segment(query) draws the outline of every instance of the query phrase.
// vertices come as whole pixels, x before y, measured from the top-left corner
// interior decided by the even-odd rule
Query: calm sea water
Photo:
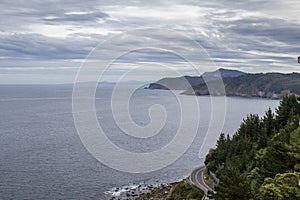
[[[137,183],[165,183],[183,178],[189,174],[192,169],[203,162],[198,156],[200,146],[208,126],[210,115],[210,97],[183,97],[187,98],[198,98],[199,102],[201,122],[194,142],[186,153],[173,164],[161,170],[145,174],[134,174],[121,172],[110,168],[102,164],[92,157],[83,146],[75,129],[72,112],[72,86],[65,85],[57,86],[0,86],[0,195],[0,199],[105,199],[110,198],[104,193],[112,188]],[[148,152],[164,146],[174,137],[174,131],[178,128],[180,120],[180,107],[174,95],[170,91],[140,89],[134,93],[129,103],[131,118],[138,124],[142,126],[148,124],[150,120],[148,113],[150,105],[161,104],[166,110],[168,117],[165,125],[159,134],[147,139],[141,139],[133,138],[123,133],[114,121],[110,107],[111,87],[103,87],[97,89],[96,100],[96,109],[99,122],[110,140],[125,149],[137,152]],[[237,98],[227,98],[227,113],[223,132],[231,134],[235,132],[244,117],[249,113],[256,113],[262,116],[265,110],[270,106],[273,110],[280,102],[275,100]]]

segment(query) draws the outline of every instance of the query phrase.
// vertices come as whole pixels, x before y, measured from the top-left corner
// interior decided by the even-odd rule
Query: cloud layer
[[[55,83],[72,82],[79,67],[91,50],[100,43],[120,34],[136,29],[151,28],[173,30],[196,41],[205,48],[218,67],[226,67],[240,69],[249,72],[257,72],[278,71],[283,72],[300,71],[296,56],[300,56],[300,22],[299,18],[300,4],[295,0],[271,0],[251,0],[235,3],[229,0],[189,1],[178,0],[170,2],[155,1],[82,1],[78,0],[70,1],[55,0],[51,1],[39,1],[35,0],[23,1],[19,0],[13,1],[3,0],[0,5],[1,12],[0,31],[0,69],[1,83]],[[156,51],[141,50],[116,61],[117,68],[135,65],[147,65],[151,68],[158,63],[179,69],[184,63],[179,59],[169,54]],[[113,46],[107,47],[107,56],[123,48],[134,50],[145,41],[135,38],[130,41],[126,41],[122,46]],[[169,41],[179,48],[183,47],[186,41],[181,38],[168,37],[167,33],[153,42]],[[129,79],[142,80],[138,72],[136,76],[132,75]],[[113,70],[107,74],[118,76],[119,72]],[[192,71],[183,69],[181,73],[188,74]],[[187,52],[193,50],[187,48]],[[159,71],[158,66],[154,69]]]

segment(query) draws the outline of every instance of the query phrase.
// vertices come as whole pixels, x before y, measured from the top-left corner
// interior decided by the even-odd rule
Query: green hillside
[[[300,93],[300,74],[298,73],[285,74],[275,73],[268,73],[264,74],[260,73],[258,74],[246,74],[241,76],[235,77],[227,77],[223,78],[226,94],[228,96],[256,97],[273,98],[281,98],[285,95],[291,93],[299,95]],[[184,94],[209,95],[210,93],[207,88],[206,82],[195,86],[184,92]]]
[[[300,108],[299,97],[298,100],[294,94],[283,98],[275,114],[269,109],[263,118],[251,114],[243,121],[238,130],[232,137],[221,134],[219,138],[215,149],[211,149],[209,153],[206,157],[205,163],[209,172],[214,172],[219,177],[220,181],[215,190],[214,199],[220,200],[242,199],[246,200],[250,199],[267,200],[271,199],[282,200],[288,199],[293,200],[300,199],[300,128],[299,124],[300,112]]]

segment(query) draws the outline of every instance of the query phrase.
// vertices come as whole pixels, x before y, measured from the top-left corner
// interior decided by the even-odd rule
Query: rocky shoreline
[[[150,192],[142,194],[141,196],[136,199],[139,200],[165,200],[169,199],[168,197],[172,189],[177,183],[176,181],[176,183],[164,184],[160,185],[159,187],[153,188]]]
[[[128,188],[128,190],[124,190],[123,193],[117,196],[111,195],[113,196],[109,199],[112,200],[167,200],[169,194],[171,190],[178,182],[174,182],[174,183],[163,184],[153,185],[137,185],[136,187]],[[116,188],[114,192],[118,192],[122,188]]]

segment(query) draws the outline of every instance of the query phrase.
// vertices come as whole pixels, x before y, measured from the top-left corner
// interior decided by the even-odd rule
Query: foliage
[[[251,192],[251,191],[248,186],[249,184],[246,177],[243,175],[241,175],[239,171],[235,168],[229,168],[220,177],[222,181],[218,185],[216,190],[218,191],[214,196],[216,200],[230,200],[235,199],[244,200],[248,200],[250,196]]]
[[[300,94],[300,83],[299,85],[300,74],[298,73],[287,74],[275,73],[259,73],[255,74],[245,74],[240,76],[234,77],[226,77],[222,79],[224,83],[225,87],[226,95],[231,96],[257,97],[276,98],[282,98],[284,95],[289,93]],[[193,86],[193,90],[194,90],[196,94],[202,94],[202,91],[206,91],[207,87],[206,83],[199,83],[199,85]]]
[[[173,188],[170,194],[168,199],[173,200],[177,200],[182,199],[191,200],[202,199],[204,194],[203,191],[200,190],[194,186],[191,185],[184,181],[181,181]]]
[[[298,183],[300,179],[300,173],[298,172],[294,172],[292,173],[288,173],[278,174],[273,178],[266,178],[264,181],[263,185],[259,188],[259,192],[257,196],[256,195],[256,199],[266,200],[270,199],[271,200],[276,199],[280,200],[291,199],[291,200],[300,199],[300,191]]]
[[[215,149],[211,149],[205,159],[205,163],[208,170],[216,173],[220,178],[220,182],[216,189],[216,199],[253,199],[267,199],[271,198],[278,199],[299,199],[299,196],[292,196],[298,194],[300,189],[299,186],[291,186],[284,180],[289,180],[289,178],[298,176],[299,181],[300,161],[300,128],[299,123],[300,105],[295,95],[290,95],[283,98],[275,114],[269,109],[261,119],[256,115],[249,114],[243,121],[238,130],[231,138],[222,133],[220,136]],[[235,196],[240,189],[246,197],[239,197]]]

